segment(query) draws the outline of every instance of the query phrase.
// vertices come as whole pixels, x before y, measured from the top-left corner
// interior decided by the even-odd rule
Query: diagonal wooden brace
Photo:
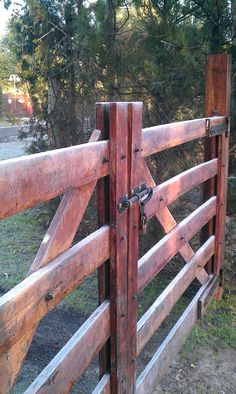
[[[77,189],[72,189],[65,193],[48,230],[41,244],[34,261],[31,266],[29,274],[35,271],[41,267],[47,264],[54,258],[70,247],[88,204],[97,182],[92,182]],[[25,333],[23,337],[5,352],[0,355],[0,394],[4,394],[10,392],[21,368],[37,328],[37,326]],[[94,130],[90,138],[89,142],[97,142],[100,138],[101,132],[98,130]]]
[[[167,233],[174,228],[177,224],[168,207],[159,210],[158,211],[155,215],[155,216],[161,225],[166,234]],[[156,187],[156,184],[153,178],[145,161],[143,159],[142,162],[142,168],[141,172],[146,181],[147,185],[152,187]],[[194,253],[194,252],[189,243],[188,243],[181,247],[179,251],[182,256],[186,262],[186,263],[193,257]],[[196,273],[196,277],[202,285],[203,284],[208,280],[208,275],[204,268],[199,267],[199,268]]]

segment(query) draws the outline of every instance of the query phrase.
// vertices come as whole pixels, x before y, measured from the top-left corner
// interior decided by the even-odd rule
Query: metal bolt
[[[126,155],[122,154],[121,155],[121,160],[125,159],[126,157]]]
[[[135,147],[134,151],[135,153],[139,152],[140,149],[137,147]]]
[[[122,241],[126,239],[126,238],[123,234],[120,239],[120,241]]]
[[[187,238],[185,236],[180,236],[182,237],[179,239],[184,240]]]
[[[45,302],[46,302],[50,301],[54,299],[53,295],[50,293],[48,293],[45,297]]]
[[[160,197],[160,201],[164,201],[164,198],[162,197]]]
[[[137,295],[132,295],[132,299],[135,300],[137,299]]]
[[[110,161],[109,160],[107,157],[104,157],[102,161],[102,164],[104,164]]]

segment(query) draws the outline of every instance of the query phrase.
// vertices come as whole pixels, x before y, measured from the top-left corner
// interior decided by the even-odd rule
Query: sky
[[[6,30],[7,22],[11,16],[12,10],[14,7],[14,5],[10,6],[8,10],[7,11],[4,7],[3,0],[0,0],[0,39],[6,32]],[[21,0],[18,0],[17,3],[21,3]]]

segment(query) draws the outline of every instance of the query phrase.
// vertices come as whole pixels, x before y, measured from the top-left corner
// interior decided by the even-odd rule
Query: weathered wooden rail
[[[25,393],[67,393],[99,352],[100,380],[93,393],[144,393],[151,392],[180,348],[198,318],[202,316],[213,294],[222,290],[222,269],[224,258],[224,234],[229,134],[228,126],[230,79],[230,59],[228,55],[215,55],[208,58],[206,102],[206,118],[175,123],[142,129],[142,103],[97,103],[97,127],[88,144],[0,162],[0,218],[4,219],[36,204],[64,194],[60,204],[32,265],[28,277],[22,282],[0,298],[0,393],[10,393],[21,368],[39,322],[66,296],[70,293],[89,275],[98,268],[100,305],[28,388]],[[145,162],[147,156],[198,138],[205,138],[205,162],[178,175],[161,184],[156,186]],[[136,378],[136,358],[196,276],[202,286],[137,380]],[[137,323],[137,296],[163,268],[179,251],[187,263]],[[202,205],[180,223],[176,222],[168,208],[174,200],[200,184],[204,184],[204,200]],[[99,229],[72,247],[74,237],[97,183]],[[166,235],[138,261],[139,226],[154,216],[158,219]],[[202,229],[202,245],[195,254],[188,241]],[[143,200],[138,200],[141,191]]]

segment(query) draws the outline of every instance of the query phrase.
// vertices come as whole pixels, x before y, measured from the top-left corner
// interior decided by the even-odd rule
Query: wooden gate
[[[0,393],[7,393],[11,391],[39,323],[61,300],[71,292],[89,275],[98,268],[99,286],[99,306],[30,386],[25,393],[67,393],[99,352],[100,380],[93,393],[147,393],[151,392],[182,345],[197,319],[201,318],[213,294],[220,293],[222,289],[222,269],[224,257],[224,227],[225,223],[229,129],[230,59],[228,55],[215,55],[208,58],[206,100],[206,118],[175,123],[142,129],[142,103],[97,103],[97,128],[93,133],[89,143],[68,148],[0,162],[0,219],[4,218],[59,195],[64,195],[32,265],[28,278],[0,298]],[[170,148],[205,136],[205,162],[190,169],[156,186],[145,162],[145,157]],[[136,380],[136,360],[141,351],[196,276],[202,286],[139,377]],[[137,323],[137,296],[178,251],[187,263]],[[198,185],[204,184],[204,203],[180,223],[176,222],[168,207],[177,198]],[[70,247],[96,184],[98,205],[99,228],[86,238]],[[167,235],[138,260],[139,226],[145,228],[146,222],[155,215]],[[188,241],[202,229],[202,246],[195,254]]]

